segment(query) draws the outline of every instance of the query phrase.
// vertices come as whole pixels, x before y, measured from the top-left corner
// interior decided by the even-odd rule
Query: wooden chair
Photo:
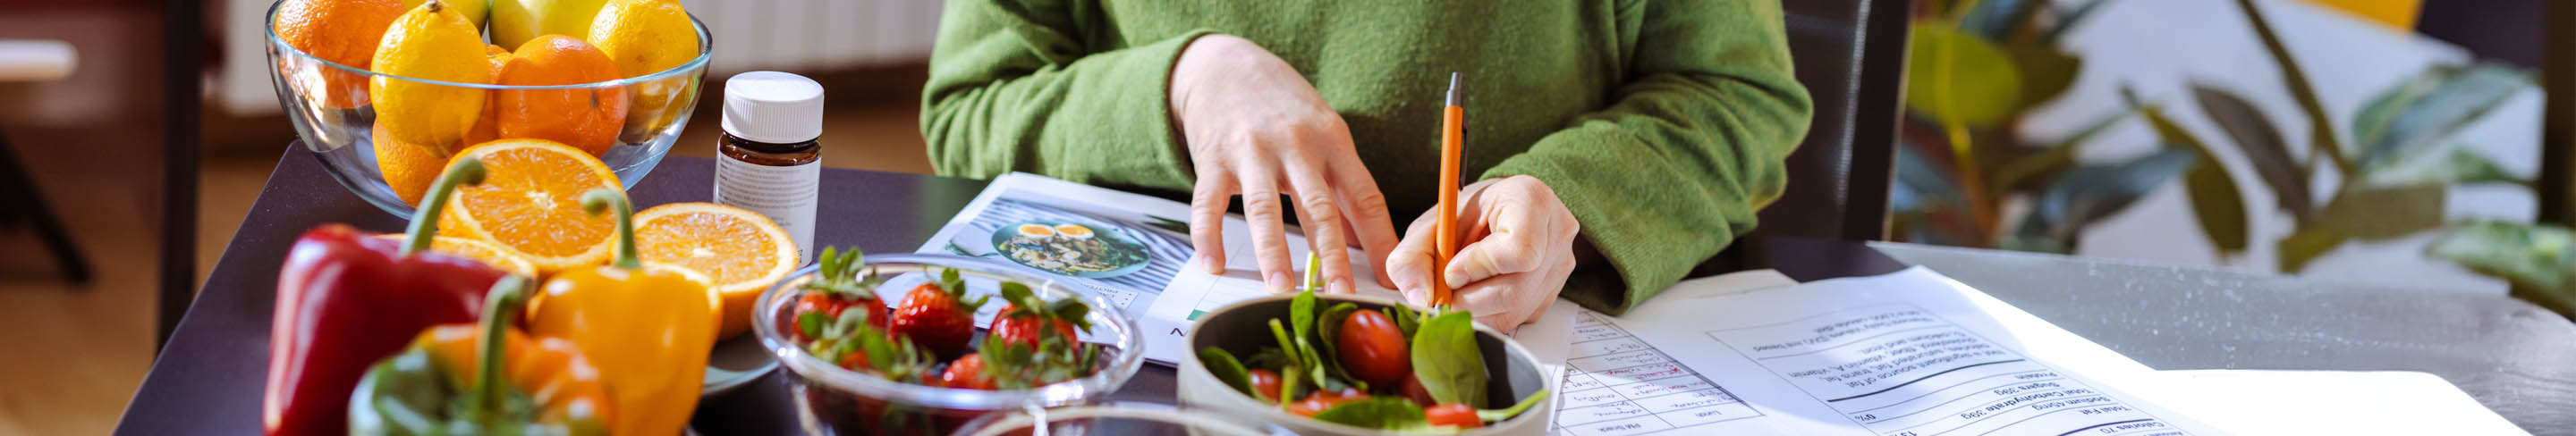
[[[1797,77],[1810,93],[1816,106],[1807,136],[1785,162],[1789,181],[1783,197],[1760,212],[1758,227],[1728,250],[1700,267],[1694,276],[1769,265],[1771,261],[1759,257],[1768,238],[1782,237],[1840,240],[1880,240],[1886,237],[1895,140],[1900,120],[1907,47],[1909,41],[1911,0],[1798,0],[1782,2]]]
[[[73,283],[84,284],[89,282],[91,274],[82,254],[11,148],[5,134],[0,134],[0,226],[12,227],[25,223],[38,234],[51,257],[62,270],[65,278]],[[77,66],[77,55],[73,47],[60,41],[0,40],[0,82],[46,82],[67,78]]]

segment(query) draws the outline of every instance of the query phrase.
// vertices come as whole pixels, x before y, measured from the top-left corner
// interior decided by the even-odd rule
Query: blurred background
[[[2576,24],[2543,0],[1917,0],[1891,206],[1891,238],[1903,241],[2081,255],[2377,283],[2434,292],[2510,293],[2565,312],[2566,284],[2554,265],[2528,261],[2565,247],[2564,228],[2535,224],[2570,186],[2542,182],[2543,158],[2572,144],[2545,137],[2545,63],[2572,61],[2547,45],[2549,28]],[[278,108],[261,49],[263,0],[211,0],[193,17],[168,17],[165,2],[148,0],[0,0],[0,138],[9,159],[0,163],[0,332],[0,430],[0,434],[96,434],[108,432],[152,361],[162,284],[196,285],[219,257],[294,133]],[[929,173],[917,124],[920,85],[942,2],[938,0],[683,0],[710,27],[717,49],[706,90],[721,90],[721,78],[757,68],[810,75],[827,86],[826,166]],[[709,94],[673,153],[713,156],[719,99]],[[164,153],[165,127],[196,122],[195,156]],[[171,120],[170,92],[195,92],[203,106]],[[203,32],[176,36],[164,31],[167,18],[196,19]],[[195,48],[203,59],[174,65],[166,55],[179,47]],[[166,183],[164,165],[195,172],[193,182]],[[55,261],[55,247],[71,247],[85,271]],[[174,271],[161,265],[170,247],[194,266]],[[194,208],[165,210],[172,195],[194,196]],[[187,240],[164,242],[165,228]]]

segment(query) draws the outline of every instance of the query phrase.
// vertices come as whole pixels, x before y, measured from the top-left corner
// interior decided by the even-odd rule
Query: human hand
[[[1171,74],[1169,100],[1174,123],[1179,126],[1196,172],[1191,218],[1191,238],[1201,262],[1211,273],[1222,273],[1226,264],[1222,228],[1231,197],[1242,195],[1257,262],[1270,291],[1283,292],[1296,287],[1294,265],[1285,242],[1279,197],[1283,192],[1295,199],[1293,206],[1307,233],[1310,250],[1323,257],[1321,276],[1330,292],[1350,293],[1355,288],[1346,248],[1354,235],[1373,265],[1383,265],[1396,240],[1383,197],[1368,170],[1357,157],[1347,125],[1294,68],[1248,40],[1226,34],[1200,37],[1183,50]],[[1380,284],[1392,283],[1381,273]]]
[[[1383,267],[1410,303],[1427,307],[1431,300],[1431,268],[1441,268],[1447,285],[1453,289],[1452,306],[1473,313],[1476,321],[1506,334],[1544,313],[1555,300],[1577,263],[1574,246],[1580,227],[1576,219],[1549,187],[1535,177],[1518,176],[1479,181],[1462,189],[1456,218],[1461,246],[1447,265],[1435,265],[1437,209],[1418,217]]]

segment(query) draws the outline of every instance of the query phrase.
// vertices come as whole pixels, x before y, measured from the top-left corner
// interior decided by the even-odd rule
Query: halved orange
[[[432,238],[430,250],[477,260],[502,271],[531,278],[539,278],[535,265],[525,259],[503,248],[485,241],[451,236],[439,235]],[[384,234],[376,237],[399,241],[405,238],[405,234]]]
[[[441,234],[487,241],[531,261],[540,273],[547,274],[573,267],[603,264],[609,260],[614,218],[605,214],[593,217],[583,211],[579,198],[586,192],[603,188],[624,190],[618,178],[604,163],[584,151],[553,141],[531,139],[502,139],[475,145],[458,154],[477,157],[488,169],[484,184],[458,187],[438,223]]]
[[[706,274],[710,279],[710,287],[722,295],[724,320],[718,338],[728,338],[747,330],[754,301],[766,288],[790,275],[801,263],[797,245],[785,230],[762,214],[730,206],[710,203],[674,203],[643,210],[635,218],[637,249],[644,260],[674,264]]]

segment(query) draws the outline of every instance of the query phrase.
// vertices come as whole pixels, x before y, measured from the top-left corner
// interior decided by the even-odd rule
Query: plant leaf
[[[2290,153],[2286,141],[2268,117],[2250,103],[2231,93],[2196,83],[2191,86],[2196,99],[2205,115],[2225,131],[2254,168],[2256,173],[2273,193],[2278,207],[2294,214],[2304,215],[2312,210],[2314,200],[2308,182],[2308,173]]]
[[[2046,151],[2021,157],[2008,162],[1995,171],[1995,177],[1989,185],[1999,190],[2027,188],[2075,166],[2074,155],[2091,138],[2107,130],[2137,111],[2137,107],[2130,107],[2120,112],[2095,121],[2086,127],[2048,147]]]
[[[2190,168],[2195,154],[2188,151],[2169,149],[2121,163],[2104,165],[2086,165],[2067,173],[2040,195],[2019,231],[2026,237],[2042,236],[2059,241],[2072,241],[2083,226],[2117,213],[2150,191]]]
[[[1339,327],[1343,320],[1358,310],[1357,304],[1342,302],[1325,309],[1317,319],[1316,338],[1313,343],[1319,354],[1320,364],[1327,369],[1330,376],[1347,382],[1363,390],[1368,390],[1369,386],[1366,382],[1350,376],[1346,369],[1341,364],[1338,355],[1338,335]]]
[[[2493,161],[2480,154],[2465,147],[2454,146],[2439,159],[2409,159],[2380,171],[2371,172],[2364,183],[2371,185],[2400,185],[2425,183],[2442,184],[2506,183],[2529,186],[2535,182],[2513,175]]]
[[[2350,237],[2328,227],[2313,227],[2298,229],[2277,243],[2278,256],[2277,261],[2279,270],[2286,273],[2295,273],[2300,271],[2315,258],[2346,242]]]
[[[2038,41],[2052,46],[2062,37],[2064,33],[2082,22],[2101,6],[2108,2],[2105,0],[2091,0],[2061,15],[2057,22],[2040,35]]]
[[[1410,345],[1412,366],[1417,379],[1438,403],[1464,403],[1472,407],[1483,408],[1487,386],[1487,376],[1484,363],[1477,343],[1471,313],[1464,311],[1452,311],[1425,321],[1414,335]]]
[[[1476,410],[1480,420],[1487,422],[1494,422],[1508,419],[1544,401],[1551,393],[1546,389],[1541,389],[1522,399],[1509,408],[1497,410]]]
[[[1984,0],[1976,4],[1961,18],[1959,25],[1960,30],[1991,40],[2001,41],[2007,39],[2030,25],[2032,15],[2041,7],[2047,5],[2047,0]]]
[[[1207,347],[1200,351],[1200,359],[1206,368],[1215,376],[1240,392],[1259,398],[1264,398],[1263,394],[1256,394],[1248,372],[1241,362],[1225,350],[1215,347]]]
[[[1891,191],[1891,208],[1898,211],[1925,211],[1945,207],[1962,207],[1961,192],[1945,172],[1911,147],[1898,147],[1895,151],[1896,189]]]
[[[2447,186],[2426,183],[2395,186],[2357,186],[2343,188],[2314,221],[2302,224],[2306,226],[2324,226],[2356,239],[2379,240],[2401,237],[2440,226],[2444,217]]]
[[[2576,311],[2576,266],[2576,258],[2567,255],[2571,246],[2576,246],[2576,233],[2560,226],[2492,221],[2474,221],[2460,224],[2427,247],[2427,253],[2481,273],[2505,279],[2517,284],[2516,295],[2565,314]]]
[[[2192,200],[2195,217],[2205,236],[2223,253],[2241,252],[2249,245],[2245,210],[2240,191],[2232,177],[2215,157],[2216,153],[2211,147],[2163,115],[2156,106],[2143,106],[2140,110],[2153,128],[2167,145],[2180,145],[2197,155],[2186,183]],[[2132,105],[2137,105],[2135,94],[2124,89],[2124,96],[2130,100]],[[2071,234],[2060,234],[2062,239],[2071,239]]]
[[[1406,429],[1426,426],[1427,422],[1422,407],[1400,397],[1374,397],[1369,399],[1343,403],[1316,414],[1314,418],[1318,420],[1372,429]]]
[[[2244,251],[2249,245],[2247,214],[2239,188],[2220,162],[2206,154],[2201,154],[2185,177],[2186,183],[2196,217],[2204,234],[2221,253],[2235,253]]]
[[[2236,3],[2254,28],[2280,74],[2282,85],[2288,89],[2304,115],[2308,118],[2312,152],[2321,152],[2334,161],[2338,169],[2348,174],[2355,172],[2355,162],[2345,155],[2340,141],[2330,124],[2330,120],[2303,69],[2288,52],[2285,46],[2258,7],[2250,0],[2237,0]]]
[[[2016,110],[2027,110],[2054,99],[2071,87],[2084,63],[2082,59],[2063,52],[2054,47],[2024,40],[2024,42],[2006,44],[2007,53],[2022,73],[2021,97],[2016,106]]]
[[[2020,103],[2021,81],[2019,69],[2006,54],[1991,43],[1937,21],[1916,21],[1909,49],[1910,62],[1907,68],[1906,107],[1948,126],[1985,127],[2006,118]]]
[[[2477,120],[2512,97],[2533,86],[2527,74],[2509,67],[2479,64],[2475,65],[2435,67],[2382,93],[2357,114],[2353,124],[2354,137],[2359,146],[2358,159],[2363,172],[2370,173],[2434,152],[2441,140]]]

